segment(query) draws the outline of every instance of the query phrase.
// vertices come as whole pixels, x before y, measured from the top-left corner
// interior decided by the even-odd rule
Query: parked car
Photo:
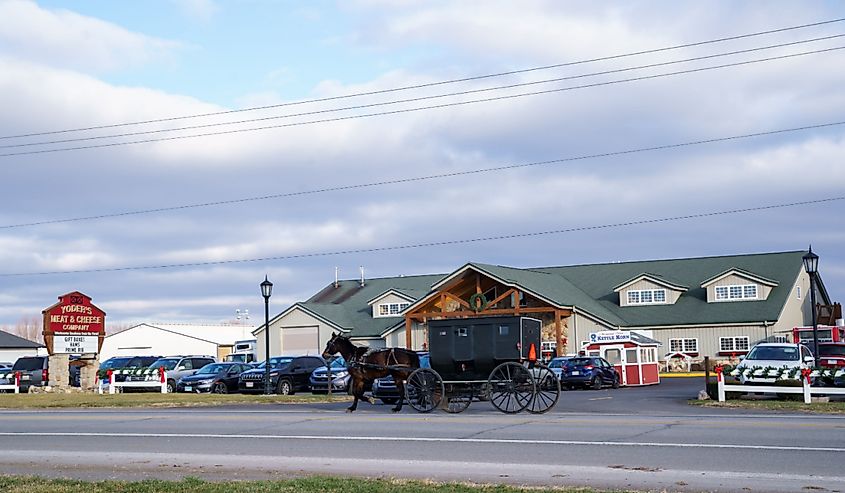
[[[164,368],[167,373],[167,393],[175,392],[176,388],[176,383],[183,377],[194,374],[198,370],[208,364],[217,362],[213,356],[175,356],[159,358],[147,368],[154,370],[160,368]],[[158,375],[152,374],[148,375],[129,375],[127,381],[137,381],[154,380],[158,379]]]
[[[325,365],[324,359],[316,356],[298,356],[296,357],[276,357],[270,358],[270,381],[271,389],[276,393],[284,395],[290,395],[300,390],[308,390],[310,374],[317,368]],[[241,374],[239,379],[238,390],[243,393],[264,393],[265,362],[258,366]]]
[[[101,372],[106,371],[110,369],[115,370],[119,369],[138,368],[147,368],[161,357],[159,356],[120,356],[110,358],[100,363],[100,368]],[[114,376],[116,382],[122,382],[126,380],[127,374],[115,374]]]
[[[0,371],[5,370],[10,370],[12,367],[14,363],[12,362],[0,362]]]
[[[845,369],[845,343],[841,342],[828,342],[826,343],[819,343],[818,367],[819,366],[832,369]]]
[[[373,398],[381,400],[385,404],[391,405],[397,403],[400,397],[398,390],[392,376],[387,376],[373,381],[371,394]],[[420,358],[420,367],[425,368],[430,368],[430,355],[427,353],[418,353]]]
[[[251,365],[229,362],[213,363],[204,366],[192,375],[183,377],[177,382],[176,389],[177,392],[207,392],[223,394],[238,391],[238,383],[240,374],[244,371],[252,369]]]
[[[738,370],[757,367],[764,368],[813,368],[815,364],[815,359],[810,351],[805,345],[796,343],[759,343],[753,347],[737,366]],[[750,373],[746,376],[741,370],[739,378],[741,384],[755,385],[769,385],[776,382],[776,377],[756,376]]]
[[[549,361],[547,366],[557,377],[559,380],[561,377],[562,371],[564,364],[572,358],[570,357],[555,357]]]
[[[20,387],[20,392],[24,393],[28,391],[31,386],[47,386],[49,381],[48,356],[35,356],[31,357],[22,357],[17,360],[12,367],[11,372],[21,372]]]
[[[620,376],[613,366],[603,358],[597,357],[574,357],[566,361],[561,370],[561,383],[564,388],[571,389],[577,386],[599,390],[604,386],[610,386],[617,389],[620,385]]]
[[[347,370],[345,360],[341,357],[335,359],[330,363],[331,371],[331,391],[348,392],[351,377]],[[309,383],[312,393],[327,393],[329,386],[328,366],[321,366],[313,371],[309,379]]]

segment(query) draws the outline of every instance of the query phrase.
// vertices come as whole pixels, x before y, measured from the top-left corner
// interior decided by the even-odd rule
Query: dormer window
[[[757,285],[753,284],[748,284],[744,285],[715,286],[715,297],[716,301],[727,301],[749,299],[758,299],[758,292]]]
[[[397,316],[405,309],[411,304],[408,303],[384,303],[378,305],[378,316]]]
[[[627,290],[627,304],[630,305],[659,304],[666,304],[666,289],[649,289],[647,290]]]

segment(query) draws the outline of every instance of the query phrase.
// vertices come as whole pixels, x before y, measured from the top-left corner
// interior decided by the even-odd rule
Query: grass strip
[[[819,402],[807,404],[801,402],[777,400],[776,399],[754,400],[737,399],[724,402],[720,402],[711,400],[692,400],[688,401],[690,405],[708,407],[746,409],[798,412],[821,414],[845,414],[845,402],[839,401],[823,403]]]
[[[347,394],[332,395],[331,400],[325,395],[316,395],[308,393],[289,396],[277,395],[217,394],[195,394],[125,393],[110,395],[101,395],[90,393],[40,393],[36,394],[0,394],[0,408],[13,409],[40,408],[91,408],[114,407],[194,407],[232,405],[278,404],[342,402],[352,399]]]
[[[0,476],[0,491],[7,493],[276,493],[497,493],[536,493],[540,492],[573,493],[599,493],[599,490],[587,488],[528,488],[500,485],[480,485],[453,483],[440,483],[386,479],[364,479],[317,476],[285,480],[261,481],[236,481],[210,482],[191,477],[178,481],[147,480],[135,482],[125,481],[87,481],[64,479],[45,479],[34,477]]]

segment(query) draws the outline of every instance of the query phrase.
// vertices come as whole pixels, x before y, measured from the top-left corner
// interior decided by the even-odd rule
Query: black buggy
[[[432,368],[419,368],[409,375],[405,385],[406,401],[419,412],[429,412],[440,406],[448,412],[459,413],[466,409],[473,400],[489,400],[495,408],[504,413],[516,413],[526,410],[533,413],[545,413],[557,403],[560,393],[560,382],[551,370],[536,362],[541,346],[541,321],[533,318],[509,316],[435,320],[428,321],[430,362]]]

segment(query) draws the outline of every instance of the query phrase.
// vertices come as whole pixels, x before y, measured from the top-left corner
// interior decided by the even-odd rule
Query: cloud
[[[204,22],[210,21],[222,8],[213,0],[170,0],[174,3],[181,9],[184,14],[190,18]]]
[[[0,53],[33,63],[103,73],[155,62],[171,60],[173,56],[181,47],[180,43],[156,38],[133,32],[114,24],[63,9],[46,9],[29,0],[7,0],[0,3]]]

